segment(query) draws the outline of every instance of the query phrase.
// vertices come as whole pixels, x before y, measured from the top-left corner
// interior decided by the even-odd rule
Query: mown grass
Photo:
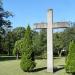
[[[54,75],[68,75],[65,70],[65,58],[63,57],[59,58],[54,59],[54,67],[56,68],[56,72],[55,70]]]
[[[37,65],[34,72],[28,72],[30,73],[24,72],[22,71],[20,67],[20,60],[16,60],[4,61],[0,61],[0,75],[52,75],[52,74],[46,72],[46,60],[44,59],[40,59],[42,60],[36,60]],[[62,68],[65,64],[64,60],[66,59],[63,58],[58,58],[54,59],[54,67],[58,67],[57,68],[54,73],[53,75],[67,75],[69,74],[66,74],[65,70],[66,69]]]

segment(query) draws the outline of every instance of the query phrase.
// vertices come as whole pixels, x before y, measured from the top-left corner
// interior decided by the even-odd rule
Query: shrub
[[[69,50],[66,60],[66,72],[71,73],[75,73],[75,44],[73,40],[72,42],[70,42],[69,46]]]
[[[30,59],[30,55],[29,55],[25,53],[22,55],[21,63],[20,64],[22,70],[26,72],[30,72],[33,71],[33,70],[35,66],[35,62],[31,60],[33,59]]]
[[[25,34],[25,40],[24,38],[23,42],[22,46],[23,44],[22,49],[22,56],[20,65],[23,71],[28,72],[32,71],[33,70],[35,66],[34,57],[34,52],[32,40],[32,34],[29,26],[28,26],[26,31]]]

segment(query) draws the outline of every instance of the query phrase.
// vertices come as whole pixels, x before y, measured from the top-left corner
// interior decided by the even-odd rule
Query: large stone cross
[[[47,23],[35,23],[34,26],[35,29],[40,29],[44,28],[42,29],[47,29],[47,72],[52,72],[53,74],[53,40],[52,29],[59,28],[65,28],[69,27],[69,26],[68,22],[59,22],[53,23],[53,10],[51,9],[48,10],[47,19]]]

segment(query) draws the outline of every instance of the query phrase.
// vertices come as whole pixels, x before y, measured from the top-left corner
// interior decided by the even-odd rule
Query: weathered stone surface
[[[70,27],[69,23],[67,22],[57,22],[53,23],[53,10],[51,9],[49,9],[47,15],[47,23],[42,22],[44,23],[35,23],[34,25],[34,29],[43,29],[41,28],[46,29],[47,29],[47,72],[49,72],[53,73],[53,42],[52,29],[61,28],[66,28]]]
[[[52,27],[53,29],[62,28],[66,28],[70,27],[69,23],[67,22],[54,22]],[[43,29],[41,28],[47,29],[47,25],[49,24],[43,22],[41,23],[35,23],[33,28],[36,29]]]

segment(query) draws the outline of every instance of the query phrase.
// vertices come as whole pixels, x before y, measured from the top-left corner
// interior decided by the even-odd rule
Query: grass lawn
[[[63,56],[62,58],[58,58],[54,59],[54,67],[56,67],[56,69],[54,73],[54,75],[70,75],[66,73],[64,68],[65,62],[65,58]]]
[[[46,60],[44,59],[42,60],[36,60],[37,65],[36,68],[35,72],[29,72],[31,73],[24,72],[20,69],[20,65],[18,64],[20,64],[20,60],[14,60],[4,61],[0,61],[0,75],[52,75],[52,74],[46,72]],[[57,58],[55,59],[54,60],[54,67],[57,67],[57,69],[55,69],[55,71],[53,75],[67,75],[69,74],[66,74],[64,69],[63,66],[64,64],[65,66],[65,60],[64,62],[65,58]]]

